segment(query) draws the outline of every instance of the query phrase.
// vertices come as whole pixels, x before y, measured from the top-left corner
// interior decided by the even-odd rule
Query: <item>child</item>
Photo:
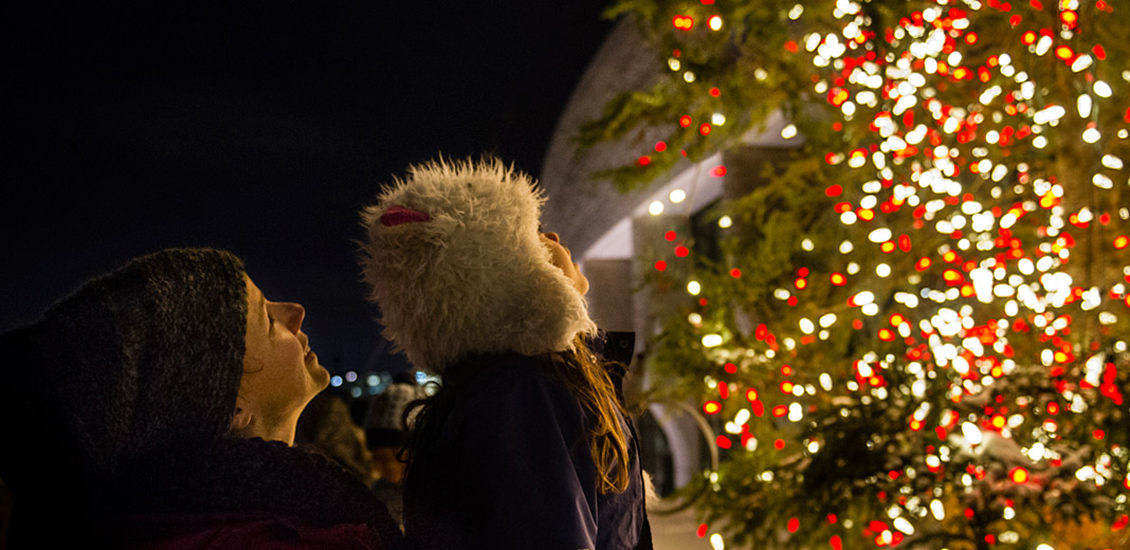
[[[410,168],[407,178],[390,185],[362,215],[369,236],[363,250],[364,275],[381,310],[385,334],[416,366],[443,375],[443,385],[423,406],[408,444],[409,464],[405,479],[404,522],[409,547],[420,549],[538,548],[619,550],[651,547],[637,443],[608,370],[587,347],[586,338],[597,335],[583,296],[589,284],[555,233],[542,233],[538,221],[543,198],[529,177],[495,160],[452,162],[439,160]]]

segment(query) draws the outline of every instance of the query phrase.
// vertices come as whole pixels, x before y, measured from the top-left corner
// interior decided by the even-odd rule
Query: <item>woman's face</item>
[[[541,237],[543,241],[550,250],[552,263],[563,271],[566,276],[573,282],[576,289],[581,295],[585,295],[589,288],[589,282],[585,276],[579,272],[579,267],[571,260],[571,253],[565,246],[561,244],[559,236],[555,233],[549,232],[541,232]]]
[[[300,304],[268,301],[251,279],[247,278],[248,309],[244,371],[239,390],[240,404],[250,409],[253,424],[261,424],[260,428],[253,430],[252,434],[272,440],[277,428],[293,430],[293,424],[310,400],[329,384],[329,374],[309,347],[307,335],[301,331],[305,310]]]

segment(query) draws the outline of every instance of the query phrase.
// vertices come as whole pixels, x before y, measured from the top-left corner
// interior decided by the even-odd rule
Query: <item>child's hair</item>
[[[542,356],[551,376],[563,384],[579,401],[591,418],[590,431],[587,435],[587,443],[598,472],[598,488],[601,493],[622,492],[627,489],[630,480],[627,436],[622,419],[625,413],[604,363],[593,353],[579,334],[575,342],[575,350],[549,353]],[[475,379],[459,376],[453,370],[440,389],[430,397],[414,401],[405,408],[403,421],[406,426],[409,416],[414,415],[414,427],[408,433],[400,459],[407,462],[414,460],[422,442],[434,439],[442,429],[442,422],[456,402],[474,389],[470,383]]]
[[[592,430],[589,435],[590,451],[598,470],[600,493],[623,492],[629,484],[629,462],[627,440],[621,419],[626,415],[606,368],[590,350],[583,340],[578,335],[574,351],[570,352],[572,361],[564,363],[566,367],[557,369],[562,381],[581,402],[593,419]]]

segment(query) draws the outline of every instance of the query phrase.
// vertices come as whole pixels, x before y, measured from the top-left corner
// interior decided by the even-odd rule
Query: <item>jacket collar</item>
[[[386,537],[392,535],[387,528],[394,525],[385,507],[360,483],[342,468],[325,457],[310,451],[260,439],[225,438],[209,444],[166,448],[143,457],[129,465],[105,492],[108,513],[121,517],[152,514],[267,513],[296,517],[320,527],[342,524],[367,524]]]

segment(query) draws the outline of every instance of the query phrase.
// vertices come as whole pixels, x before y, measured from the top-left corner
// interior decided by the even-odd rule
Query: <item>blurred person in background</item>
[[[391,514],[398,523],[402,523],[402,482],[406,465],[401,455],[412,420],[406,414],[410,403],[424,397],[423,388],[417,384],[412,373],[396,373],[385,391],[370,398],[366,422],[365,436],[371,456],[374,475],[371,486],[373,493],[388,507]]]
[[[319,452],[332,459],[348,471],[361,482],[368,485],[373,476],[372,458],[367,446],[364,431],[354,422],[347,404],[340,396],[327,392],[322,392],[311,400],[298,420],[295,444]]]

